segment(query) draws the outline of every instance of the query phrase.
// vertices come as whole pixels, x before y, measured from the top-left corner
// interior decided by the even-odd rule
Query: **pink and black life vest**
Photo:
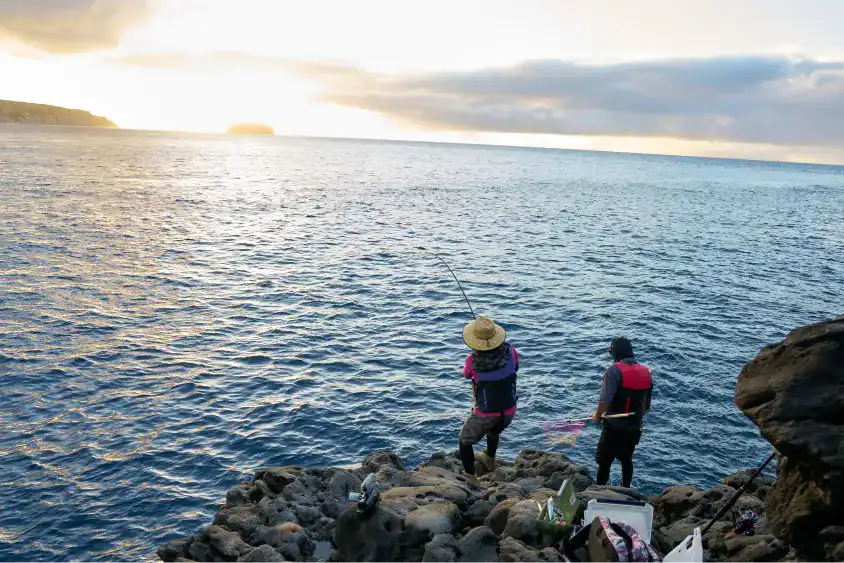
[[[649,368],[642,364],[630,364],[620,361],[614,364],[621,371],[621,384],[611,404],[610,413],[614,414],[636,412],[639,419],[645,415],[647,397],[652,385],[652,380]]]
[[[502,412],[516,406],[517,402],[516,383],[516,364],[511,350],[506,364],[500,368],[485,372],[474,370],[476,375],[474,387],[475,405],[477,409],[485,413]]]

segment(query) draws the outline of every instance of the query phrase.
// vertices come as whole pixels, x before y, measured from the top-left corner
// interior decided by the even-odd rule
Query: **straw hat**
[[[478,316],[477,318],[466,325],[463,330],[463,339],[467,346],[474,350],[481,351],[486,351],[494,349],[501,345],[504,341],[506,337],[506,333],[504,329],[485,316]]]

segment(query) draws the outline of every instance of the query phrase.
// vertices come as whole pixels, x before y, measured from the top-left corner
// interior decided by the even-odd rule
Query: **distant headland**
[[[237,123],[230,126],[227,131],[228,134],[255,135],[259,134],[262,135],[274,135],[274,129],[264,124],[252,123]]]
[[[53,125],[97,127],[116,127],[115,123],[104,117],[94,115],[87,111],[75,109],[70,109],[56,106],[23,102],[0,100],[0,123],[13,123]]]

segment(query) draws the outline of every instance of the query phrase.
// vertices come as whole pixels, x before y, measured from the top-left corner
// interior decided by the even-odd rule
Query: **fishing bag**
[[[614,562],[642,562],[661,561],[656,553],[631,526],[623,523],[612,523],[608,518],[601,516],[596,516],[592,522],[590,529],[587,547],[591,561]]]

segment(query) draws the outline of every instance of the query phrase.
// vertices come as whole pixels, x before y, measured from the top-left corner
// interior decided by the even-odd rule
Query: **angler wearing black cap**
[[[653,386],[650,370],[635,360],[631,343],[626,337],[616,337],[610,344],[609,352],[615,362],[605,372],[597,409],[592,419],[597,425],[605,414],[614,414],[635,413],[630,416],[612,419],[604,419],[602,432],[596,451],[596,462],[598,463],[597,484],[604,485],[608,482],[612,463],[616,458],[622,463],[622,486],[630,487],[633,474],[633,453],[641,437],[643,416],[650,409]]]

